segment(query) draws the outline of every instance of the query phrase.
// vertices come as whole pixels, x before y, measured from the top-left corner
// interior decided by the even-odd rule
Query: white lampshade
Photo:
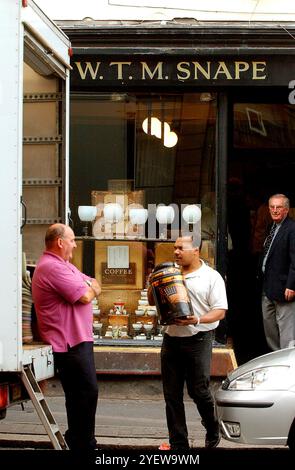
[[[173,207],[169,206],[158,206],[156,212],[156,217],[157,221],[161,224],[170,224],[173,222],[175,215],[175,213]]]
[[[79,206],[78,209],[78,215],[81,221],[89,222],[94,220],[97,214],[97,210],[96,206]]]
[[[164,146],[168,148],[172,148],[173,147],[177,144],[178,140],[178,137],[176,133],[172,131],[171,132],[165,133],[164,136]]]
[[[183,219],[189,224],[193,224],[198,222],[201,218],[201,212],[200,208],[196,205],[187,205],[183,210],[182,216],[183,214]]]
[[[161,134],[161,122],[158,118],[154,117],[151,117],[150,120],[150,134],[159,137],[159,134]],[[148,134],[148,119],[150,118],[147,118],[143,121],[142,126],[142,127],[145,133]]]
[[[104,217],[106,221],[112,223],[116,223],[122,220],[123,216],[123,210],[122,206],[118,203],[109,203],[105,205],[104,210]]]
[[[130,220],[133,225],[141,225],[146,223],[148,217],[148,213],[147,209],[141,208],[133,208],[129,210],[129,214]]]
[[[162,124],[160,120],[159,122],[160,126],[158,126],[155,130],[154,134],[157,138],[161,139],[162,135]],[[169,134],[170,132],[170,127],[168,123],[164,122],[164,127],[163,131],[164,135],[164,142],[165,140],[165,136]]]

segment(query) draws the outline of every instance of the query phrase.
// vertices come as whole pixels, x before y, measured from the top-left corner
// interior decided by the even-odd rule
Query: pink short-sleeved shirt
[[[92,328],[92,303],[84,304],[78,300],[86,293],[87,287],[84,280],[91,279],[79,271],[74,265],[51,252],[45,251],[37,264],[32,281],[32,293],[35,306],[40,334],[43,340],[52,345],[54,352],[67,352],[68,346],[72,347],[82,342],[89,341],[93,341]]]

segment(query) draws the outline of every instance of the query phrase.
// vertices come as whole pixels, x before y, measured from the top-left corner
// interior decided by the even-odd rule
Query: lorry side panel
[[[20,311],[21,301],[21,241],[20,228],[22,213],[20,200],[21,196],[22,176],[22,117],[23,47],[23,26],[20,19],[21,11],[21,3],[17,0],[0,0],[0,11],[1,24],[0,33],[0,54],[2,66],[2,71],[0,77],[0,127],[1,139],[0,162],[1,169],[0,202],[1,231],[0,254],[1,265],[0,272],[0,296],[1,300],[0,311],[0,371],[19,371],[21,366],[22,354],[21,321]]]

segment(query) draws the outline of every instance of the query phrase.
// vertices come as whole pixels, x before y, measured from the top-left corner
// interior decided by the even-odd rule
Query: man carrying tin
[[[166,416],[171,450],[184,451],[189,449],[188,432],[186,422],[183,398],[184,385],[186,381],[188,393],[195,403],[202,419],[202,423],[206,430],[205,448],[215,448],[220,441],[219,425],[215,415],[215,409],[214,400],[209,387],[212,350],[213,332],[225,315],[227,308],[227,301],[225,285],[221,275],[215,270],[205,264],[199,257],[199,252],[201,241],[196,237],[187,235],[177,238],[174,247],[175,262],[181,267],[194,313],[184,319],[175,319],[174,324],[166,326],[163,341],[161,353],[161,368],[163,384],[163,389],[166,406]],[[149,293],[149,302],[154,301],[151,287]]]

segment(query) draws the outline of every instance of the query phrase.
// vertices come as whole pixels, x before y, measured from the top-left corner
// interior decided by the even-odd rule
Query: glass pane
[[[142,93],[125,94],[111,93],[109,94],[77,95],[72,97],[71,110],[70,189],[70,202],[75,233],[78,237],[74,261],[79,268],[98,279],[102,286],[102,293],[99,298],[99,305],[94,306],[95,337],[102,336],[111,341],[121,338],[161,339],[161,330],[154,307],[148,305],[146,288],[149,275],[154,266],[165,261],[174,261],[174,241],[179,235],[182,228],[193,233],[196,226],[203,238],[201,257],[214,266],[214,248],[216,228],[215,203],[215,142],[216,104],[215,95],[191,93],[160,94]],[[201,224],[188,213],[191,205],[196,210],[196,205],[201,205],[202,213]]]
[[[288,148],[295,146],[295,112],[293,106],[285,104],[240,103],[234,104],[234,147],[242,149],[253,148],[271,149]]]
[[[247,243],[247,247],[255,253],[261,252],[270,219],[267,205],[268,199],[272,194],[279,193],[286,194],[290,199],[291,207],[295,207],[295,192],[293,178],[295,167],[294,153],[295,143],[295,116],[294,107],[288,104],[270,103],[235,103],[234,108],[234,128],[233,151],[229,159],[229,179],[239,185],[244,196],[245,203],[250,214],[251,230],[247,232],[251,238]],[[235,213],[232,218],[237,227],[233,242],[241,246],[241,238],[242,224],[238,223]],[[263,225],[260,219],[263,213]],[[294,212],[292,208],[290,215]]]
[[[113,94],[77,96],[72,99],[71,110],[71,126],[70,201],[77,234],[82,234],[82,226],[77,213],[78,206],[96,204],[103,210],[106,203],[119,202],[125,211],[129,204],[139,205],[149,210],[149,218],[143,232],[138,233],[141,237],[148,237],[148,225],[151,224],[150,215],[156,210],[155,205],[175,205],[175,218],[169,232],[164,234],[165,238],[175,239],[184,222],[181,216],[184,206],[192,204],[201,204],[203,213],[202,222],[202,236],[206,239],[213,239],[215,235],[215,124],[216,118],[215,97],[207,93],[210,97],[210,101],[202,101],[203,94],[192,93],[178,94]],[[97,238],[112,238],[113,233],[108,232],[105,226],[99,226],[94,233]],[[127,218],[123,227],[115,227],[122,238],[132,236]],[[155,231],[151,230],[154,238],[162,238],[157,221]]]

